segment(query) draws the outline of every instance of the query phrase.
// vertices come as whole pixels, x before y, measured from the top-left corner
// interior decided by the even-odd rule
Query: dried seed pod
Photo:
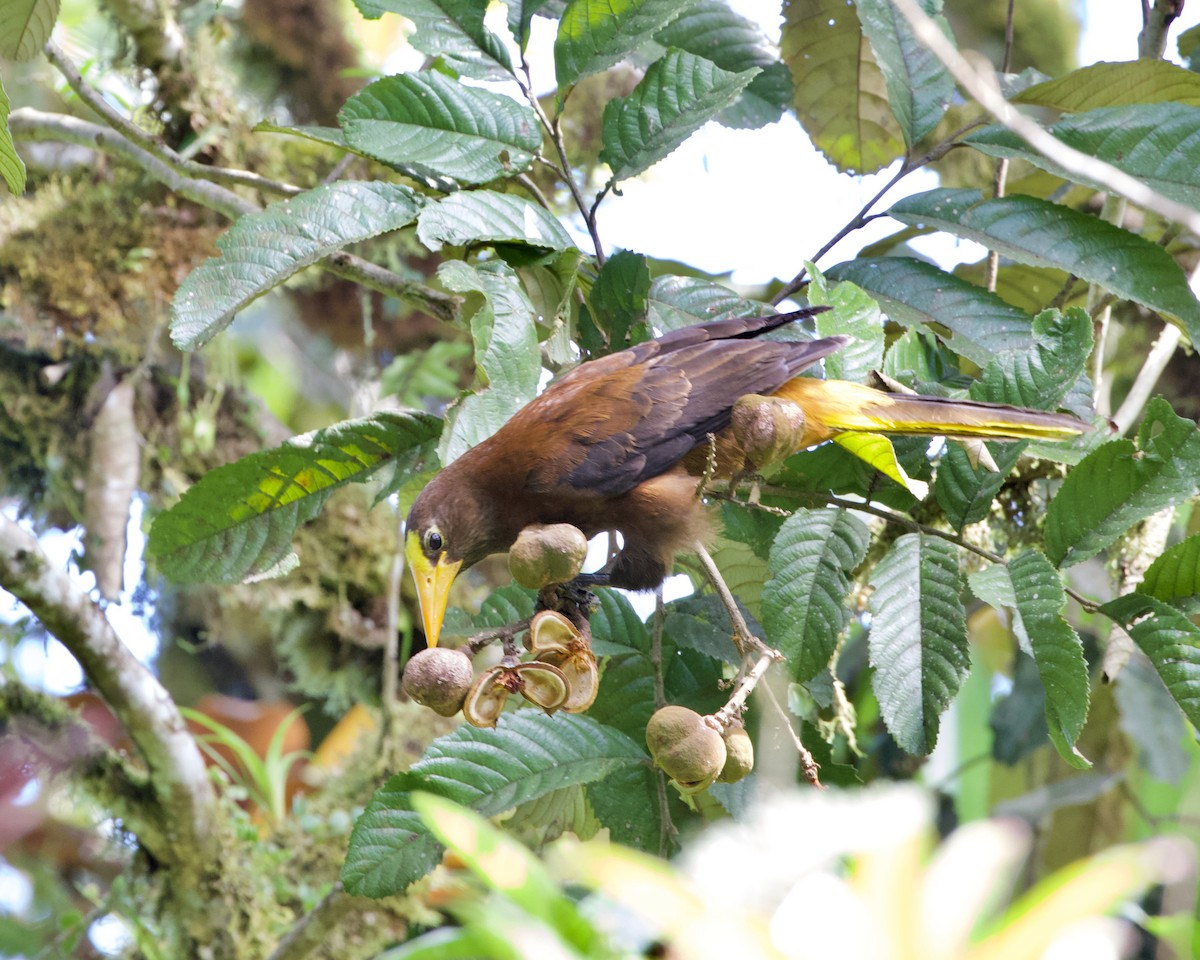
[[[740,781],[752,771],[754,766],[754,750],[752,740],[739,721],[726,728],[722,735],[726,750],[726,761],[717,778],[717,782],[732,783]]]
[[[528,663],[501,663],[482,673],[468,692],[462,709],[465,717],[472,725],[480,727],[494,727],[510,694],[517,693],[549,713],[561,707],[568,697],[569,690],[566,678],[560,670],[552,665],[536,661]]]
[[[599,670],[595,657],[590,650],[585,646],[572,652],[548,652],[541,655],[539,660],[558,668],[567,680],[569,695],[560,708],[569,713],[580,713],[588,709],[595,700],[598,692],[599,678]]]
[[[654,762],[687,793],[696,793],[712,784],[726,763],[726,748],[720,733],[696,712],[681,706],[669,705],[657,710],[647,725],[646,741]]]
[[[550,584],[569,582],[581,572],[587,553],[587,540],[582,531],[570,524],[533,524],[523,529],[509,552],[509,567],[514,580],[521,585],[531,589],[540,589]]]
[[[574,644],[581,642],[586,644],[580,632],[570,620],[562,614],[555,611],[544,610],[537,613],[530,622],[528,644],[530,650],[537,656],[547,653],[568,653]]]
[[[524,698],[550,713],[562,707],[567,701],[570,691],[567,679],[562,671],[555,666],[539,661],[532,661],[515,667],[522,682],[519,691]]]
[[[461,709],[472,682],[472,665],[468,656],[460,650],[440,647],[423,650],[413,656],[406,665],[402,680],[402,689],[412,700],[429,707],[442,716],[453,716]]]
[[[763,467],[778,462],[802,448],[805,429],[805,417],[803,409],[796,403],[782,398],[753,395],[746,395],[737,400],[732,409],[732,431],[746,456],[756,467]]]

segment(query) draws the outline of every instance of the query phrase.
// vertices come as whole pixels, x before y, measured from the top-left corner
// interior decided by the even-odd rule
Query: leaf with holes
[[[927,755],[936,743],[941,717],[960,688],[971,666],[961,593],[963,585],[954,545],[938,538],[918,533],[901,536],[871,574],[874,591],[870,600],[871,626],[868,638],[871,664],[875,667],[873,687],[889,732],[903,749],[915,755]]]
[[[296,527],[316,515],[334,489],[347,483],[365,481],[383,466],[402,460],[414,461],[429,449],[441,429],[441,420],[425,414],[380,413],[368,418],[350,420],[291,439],[279,447],[254,453],[208,472],[171,508],[158,515],[151,528],[147,550],[165,575],[178,582],[236,582],[267,572],[288,555]]]
[[[10,193],[18,197],[25,191],[26,173],[24,164],[17,152],[8,125],[10,103],[1,82],[0,85],[0,175],[4,180]]]
[[[1047,553],[1057,566],[1069,566],[1082,562],[1109,546],[1134,524],[1167,507],[1180,504],[1200,494],[1200,432],[1194,422],[1177,416],[1166,401],[1156,397],[1148,406],[1135,444],[1126,438],[1107,442],[1079,463],[1066,478],[1047,509],[1044,534]]]
[[[1057,267],[1158,312],[1178,325],[1195,342],[1200,342],[1200,303],[1191,291],[1183,270],[1165,250],[1151,241],[1092,216],[1035,197],[1018,195],[984,200],[979,190],[940,188],[903,199],[891,207],[889,215],[907,224],[924,224],[979,243],[1017,261],[1035,265]]]
[[[722,69],[736,73],[755,68],[762,69],[733,103],[719,112],[715,118],[724,125],[736,128],[757,128],[778,121],[791,101],[792,87],[790,75],[778,57],[778,52],[763,33],[759,25],[735,12],[720,0],[698,0],[655,36],[656,42],[667,48],[678,48],[711,61]]]
[[[1158,599],[1138,594],[1128,594],[1109,601],[1100,608],[1103,613],[1125,629],[1150,660],[1173,698],[1193,726],[1200,726],[1200,629],[1178,609]]]
[[[541,371],[541,359],[533,308],[511,268],[502,261],[491,261],[472,266],[462,261],[446,261],[439,267],[438,277],[448,290],[459,293],[475,292],[481,294],[483,302],[470,321],[475,348],[476,366],[485,379],[485,388],[469,395],[449,412],[439,451],[443,464],[447,464],[500,428],[516,410],[535,397]]]
[[[808,681],[827,667],[842,633],[850,622],[851,612],[847,604],[851,573],[863,561],[870,538],[868,529],[858,517],[841,509],[798,510],[786,520],[776,537],[770,556],[770,575],[763,589],[762,617],[768,641],[786,655],[793,679],[800,682]]]
[[[375,794],[355,825],[341,877],[348,893],[376,898],[397,894],[431,870],[440,857],[441,847],[412,807],[413,792],[426,792],[450,799],[488,818],[557,789],[597,780],[615,771],[636,768],[649,762],[644,750],[629,737],[586,716],[560,713],[552,716],[530,709],[503,714],[494,730],[465,725],[434,741],[410,771],[394,776]]]
[[[1174,102],[1200,106],[1200,76],[1183,67],[1157,59],[1142,59],[1137,61],[1096,63],[1073,71],[1061,77],[1028,87],[1015,97],[1015,102],[1046,107],[1063,112],[1080,112],[1112,106]]]
[[[431,57],[440,57],[459,74],[479,80],[510,80],[514,69],[505,43],[484,24],[488,4],[477,0],[355,0],[355,4],[366,19],[377,19],[387,12],[397,13],[413,23],[415,30],[405,39],[417,50]]]
[[[668,155],[706,122],[731,103],[760,71],[756,67],[737,73],[723,70],[711,62],[686,51],[672,49],[649,67],[644,76],[629,96],[612,100],[605,106],[602,125],[604,146],[599,156],[612,170],[613,179],[619,181],[637,175]]]
[[[794,105],[797,117],[817,148],[841,171],[863,174],[875,172],[904,154],[903,134],[889,106],[885,79],[872,53],[853,6],[842,0],[810,0],[785,4],[781,51],[794,81]]]
[[[0,6],[0,58],[19,61],[31,60],[40,53],[45,43],[49,39],[59,13],[59,0],[5,0]]]
[[[510,97],[461,83],[436,72],[390,76],[375,82],[347,101],[337,117],[350,147],[419,177],[447,177],[466,184],[479,184],[514,175],[530,168],[543,140],[534,111]]]
[[[564,250],[575,244],[555,216],[524,197],[487,190],[458,191],[436,202],[427,204],[418,217],[417,237],[430,249],[436,251],[444,244],[459,246],[482,243],[518,243],[543,249]]]
[[[984,289],[945,272],[932,264],[906,257],[857,258],[835,265],[825,272],[830,279],[853,282],[873,296],[890,318],[906,326],[949,330],[945,342],[956,352],[982,367],[998,355],[1027,352],[1033,344],[1030,316]]]
[[[689,0],[570,0],[561,16],[554,47],[556,78],[560,91],[572,86],[584,77],[611,67],[641,46],[655,33],[673,20],[689,5]]]
[[[969,390],[970,399],[1043,409],[1057,409],[1070,389],[1083,377],[1092,342],[1092,322],[1086,311],[1074,307],[1063,314],[1049,310],[1035,318],[1032,327],[1036,345],[1027,352],[1000,356],[986,366],[980,378]],[[1006,442],[990,446],[999,471],[993,472],[982,466],[973,464],[962,446],[952,444],[940,462],[935,484],[935,495],[948,520],[957,527],[978,521],[988,513],[993,498],[1025,448],[1025,442]]]
[[[1015,608],[1031,645],[1035,662],[1046,692],[1045,706],[1047,725],[1051,740],[1062,757],[1074,767],[1083,768],[1092,766],[1074,747],[1086,721],[1090,693],[1088,672],[1080,637],[1061,615],[1066,599],[1060,576],[1044,555],[1030,549],[1012,559],[1007,567],[1015,599]]]
[[[858,0],[856,6],[863,31],[869,41],[887,86],[888,101],[910,148],[935,127],[945,112],[954,92],[954,81],[938,59],[916,37],[906,17],[888,0]],[[950,28],[941,12],[942,0],[922,0],[920,5],[951,40]]]
[[[424,200],[408,187],[392,183],[346,181],[322,186],[271,205],[259,212],[243,215],[216,243],[222,255],[208,260],[190,273],[177,290],[172,304],[171,337],[180,350],[197,350],[230,324],[240,310],[299,271],[350,244],[408,225],[414,220]]]
[[[1169,548],[1151,563],[1137,589],[1138,593],[1145,594],[1174,605],[1190,615],[1200,614],[1200,535],[1194,535]]]
[[[1049,132],[1066,145],[1117,167],[1163,195],[1200,209],[1200,107],[1174,103],[1105,108],[1067,117],[1049,128]],[[1067,171],[1028,146],[1024,141],[1003,127],[991,126],[968,136],[965,141],[990,156],[1024,159],[1064,179],[1085,184],[1099,190],[1107,189],[1103,184]]]

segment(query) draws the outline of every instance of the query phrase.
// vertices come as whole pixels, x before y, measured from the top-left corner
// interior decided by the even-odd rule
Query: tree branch
[[[12,520],[0,514],[0,582],[36,616],[47,630],[62,642],[80,663],[86,675],[120,720],[146,762],[150,775],[150,786],[158,802],[163,846],[151,852],[178,871],[174,882],[188,888],[209,868],[216,854],[212,828],[215,799],[202,756],[169,694],[122,642],[98,606],[76,588],[64,571],[56,570],[34,537]]]

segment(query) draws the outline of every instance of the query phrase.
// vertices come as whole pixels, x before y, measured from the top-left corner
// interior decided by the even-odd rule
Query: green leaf
[[[554,50],[557,83],[560,90],[565,90],[586,76],[613,66],[646,42],[656,32],[669,23],[689,5],[689,0],[569,0],[560,20]]]
[[[960,595],[963,585],[954,546],[939,538],[917,533],[901,536],[871,574],[874,591],[869,602],[871,626],[868,638],[871,662],[875,669],[872,684],[889,732],[902,748],[915,755],[927,755],[936,743],[941,714],[946,710],[969,671],[970,659],[964,611]]]
[[[428,349],[414,351],[396,356],[380,375],[380,393],[382,397],[396,397],[403,408],[417,408],[430,399],[449,400],[459,393],[459,381],[464,361],[471,355],[471,347],[466,343],[448,340],[434,342]]]
[[[925,500],[929,491],[928,483],[909,476],[899,461],[894,447],[890,438],[883,434],[864,432],[855,432],[838,435],[832,438],[835,443],[866,463],[883,475],[906,489],[918,500]]]
[[[1186,723],[1174,700],[1146,656],[1140,654],[1129,659],[1116,678],[1115,695],[1120,714],[1120,726],[1137,748],[1140,766],[1155,779],[1175,785],[1179,785],[1190,766],[1189,752],[1184,748],[1185,739],[1192,739]]]
[[[1018,763],[1044,744],[1048,736],[1045,705],[1045,689],[1033,658],[1023,653],[1016,655],[1011,690],[996,702],[989,721],[989,726],[993,733],[992,756],[1001,763],[1012,766]]]
[[[479,0],[355,0],[355,4],[366,19],[377,19],[387,12],[394,12],[411,21],[416,30],[405,38],[415,49],[432,57],[440,57],[459,74],[479,80],[510,80],[514,70],[508,50],[502,40],[485,27],[484,20],[488,4]]]
[[[10,111],[10,102],[5,92],[2,82],[0,82],[0,175],[4,180],[10,193],[17,197],[24,193],[26,179],[26,172],[24,164],[17,152],[7,124]]]
[[[996,295],[1006,303],[1030,315],[1040,313],[1059,295],[1068,279],[1068,275],[1060,269],[1037,267],[1002,259],[997,277]],[[987,261],[983,259],[972,264],[962,264],[954,268],[953,275],[980,287],[985,283]],[[1080,293],[1068,297],[1063,307],[1085,306],[1087,285],[1078,281],[1073,281],[1075,287]]]
[[[1160,103],[1169,101],[1200,106],[1200,76],[1180,66],[1155,59],[1142,59],[1128,62],[1101,62],[1078,69],[1062,77],[1028,87],[1013,100],[1018,103],[1044,106],[1064,112],[1080,112],[1111,106]]]
[[[304,268],[352,243],[406,226],[414,220],[424,200],[404,185],[381,182],[345,181],[322,186],[239,218],[216,243],[222,255],[208,260],[192,271],[178,288],[172,304],[171,336],[175,344],[184,351],[200,348],[231,323],[237,313],[254,300]]]
[[[336,147],[344,151],[350,151],[349,146],[346,142],[344,133],[340,128],[315,125],[282,125],[260,120],[252,129],[254,133],[274,133],[287,135],[298,136],[313,142]],[[357,154],[365,156],[358,151],[352,151]]]
[[[440,845],[411,806],[413,792],[428,792],[444,797],[489,817],[563,787],[594,781],[616,770],[637,768],[649,762],[643,749],[629,737],[586,716],[559,713],[552,716],[530,709],[504,713],[493,730],[465,725],[434,741],[410,771],[392,777],[374,796],[354,827],[341,877],[348,893],[376,898],[399,893],[430,870],[440,857]]]
[[[649,307],[651,323],[657,328],[665,332],[696,324],[734,317],[762,316],[774,311],[768,304],[743,298],[727,287],[701,278],[674,276],[660,276],[651,282]]]
[[[847,603],[853,570],[863,561],[870,538],[868,528],[859,518],[843,509],[798,510],[784,522],[770,554],[770,577],[763,588],[762,617],[768,640],[787,657],[792,678],[800,682],[808,681],[826,668],[852,615]]]
[[[981,377],[969,390],[970,399],[1044,409],[1056,409],[1071,387],[1083,376],[1092,343],[1092,322],[1086,311],[1074,308],[1063,314],[1048,310],[1035,318],[1032,325],[1035,346],[1027,352],[1000,356],[985,367]],[[990,445],[999,471],[992,472],[980,465],[973,465],[961,445],[951,444],[939,465],[935,485],[935,495],[949,522],[959,528],[982,519],[988,513],[993,498],[1025,448],[1025,442]]]
[[[158,515],[151,528],[147,549],[165,575],[178,582],[236,582],[268,571],[289,553],[296,526],[316,515],[332,490],[347,483],[364,481],[383,466],[399,459],[415,460],[439,434],[440,420],[422,413],[380,413],[368,418],[347,421],[291,439],[279,447],[254,453],[208,472],[173,507]]]
[[[1146,594],[1178,607],[1189,615],[1200,613],[1200,535],[1194,535],[1169,548],[1151,563],[1137,589],[1138,593]]]
[[[437,72],[389,76],[373,83],[345,103],[338,118],[349,146],[418,177],[442,176],[468,184],[485,183],[530,169],[542,142],[541,130],[532,109],[507,96],[464,84]]]
[[[644,624],[627,597],[613,590],[600,590],[598,594],[598,605],[591,617],[593,651],[600,656],[631,651],[648,652],[650,644],[649,634]]]
[[[837,444],[824,444],[814,449],[801,452],[787,459],[778,472],[772,475],[772,482],[795,490],[821,494],[855,494],[900,510],[909,510],[915,507],[918,501],[911,492],[890,479],[885,479],[868,463]]]
[[[984,200],[980,191],[967,189],[937,189],[903,199],[893,206],[888,214],[904,223],[929,225],[984,245],[1020,262],[1059,268],[1160,313],[1181,327],[1194,342],[1200,342],[1200,304],[1190,289],[1185,274],[1171,256],[1155,243],[1087,214],[1029,196],[1013,196]]]
[[[1193,726],[1200,726],[1200,629],[1179,610],[1160,600],[1139,594],[1131,594],[1118,597],[1099,608],[1103,613],[1125,629],[1149,659],[1173,698]]]
[[[59,13],[59,0],[5,0],[0,5],[0,58],[19,61],[31,60],[39,54],[51,34]]]
[[[612,168],[612,180],[619,181],[639,174],[672,152],[694,132],[732,102],[760,71],[757,67],[737,73],[720,69],[712,62],[682,50],[670,49],[662,58],[654,62],[629,96],[612,100],[605,106],[603,117],[603,147],[599,158]]]
[[[794,106],[797,117],[814,144],[840,171],[862,174],[875,172],[904,154],[904,143],[901,131],[888,104],[885,79],[876,62],[853,7],[842,0],[807,0],[785,4],[781,46],[783,59],[789,67],[794,85]]]
[[[856,6],[863,31],[869,40],[877,62],[886,82],[889,103],[910,148],[933,129],[946,111],[954,92],[954,81],[937,58],[916,38],[906,17],[888,0],[857,0]],[[942,0],[923,0],[920,5],[949,39],[953,40],[949,26],[941,12]]]
[[[1200,107],[1174,103],[1105,108],[1067,117],[1051,127],[1050,132],[1064,144],[1119,168],[1163,195],[1200,209]],[[1003,127],[991,126],[968,136],[964,141],[992,156],[1025,159],[1064,179],[1085,184],[1099,190],[1108,189],[1097,181],[1068,172],[1026,145],[1024,141]]]
[[[459,191],[424,207],[418,219],[417,234],[422,243],[435,252],[445,243],[457,246],[480,243],[514,242],[547,249],[564,250],[575,244],[556,218],[542,207],[523,197],[488,190]]]
[[[1046,692],[1045,711],[1051,740],[1067,762],[1080,768],[1092,765],[1073,748],[1086,720],[1090,693],[1088,670],[1079,636],[1061,615],[1066,599],[1060,575],[1041,552],[1028,550],[1009,561],[1007,570],[1013,586],[1017,613],[1031,644],[1034,658]]]
[[[486,262],[473,267],[461,261],[446,261],[439,267],[438,277],[448,290],[461,293],[476,292],[483,295],[482,304],[471,319],[477,367],[489,387],[466,397],[452,412],[438,449],[443,464],[447,464],[500,428],[512,414],[535,396],[541,372],[541,359],[532,306],[510,267],[499,261]]]
[[[999,354],[1026,352],[1032,347],[1031,317],[1024,311],[1011,306],[994,294],[945,272],[931,264],[908,257],[880,257],[847,261],[831,267],[826,273],[829,279],[853,282],[868,292],[892,319],[906,326],[927,328],[939,333],[952,350],[983,367]]]
[[[1129,527],[1162,509],[1182,503],[1200,494],[1200,435],[1194,422],[1177,416],[1166,401],[1157,397],[1148,404],[1136,446],[1128,439],[1113,440],[1096,449],[1071,471],[1047,509],[1044,534],[1047,553],[1057,566],[1070,566],[1090,558],[1116,541]]]
[[[721,69],[737,73],[756,67],[762,70],[734,102],[719,113],[715,119],[727,126],[737,128],[756,128],[778,121],[791,101],[792,89],[790,74],[778,58],[778,53],[757,24],[735,12],[720,0],[698,0],[655,36],[656,42],[667,48],[678,48],[711,61]]]
[[[830,284],[815,266],[809,262],[807,266],[811,279],[808,295],[811,305],[827,305],[834,308],[815,317],[816,334],[822,337],[845,333],[853,338],[852,342],[825,359],[825,374],[828,379],[839,379],[862,382],[874,371],[882,367],[884,348],[883,321],[879,307],[875,300],[855,284],[843,281]]]
[[[651,339],[652,333],[648,321],[648,305],[651,283],[649,264],[645,257],[631,251],[621,250],[611,256],[600,270],[588,298],[588,305],[594,325],[606,334],[609,350],[618,350]]]
[[[741,660],[732,641],[727,612],[718,597],[711,595],[693,595],[666,605],[663,627],[664,640],[676,648],[694,650],[711,658],[733,664],[740,664]],[[755,630],[754,624],[750,624],[751,631]]]

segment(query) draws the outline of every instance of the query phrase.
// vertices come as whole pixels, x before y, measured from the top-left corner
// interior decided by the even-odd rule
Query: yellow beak
[[[415,581],[427,645],[431,648],[437,646],[447,604],[450,588],[463,562],[446,562],[444,554],[439,556],[436,564],[431,564],[421,548],[419,536],[415,531],[409,531],[406,540],[406,558]]]

